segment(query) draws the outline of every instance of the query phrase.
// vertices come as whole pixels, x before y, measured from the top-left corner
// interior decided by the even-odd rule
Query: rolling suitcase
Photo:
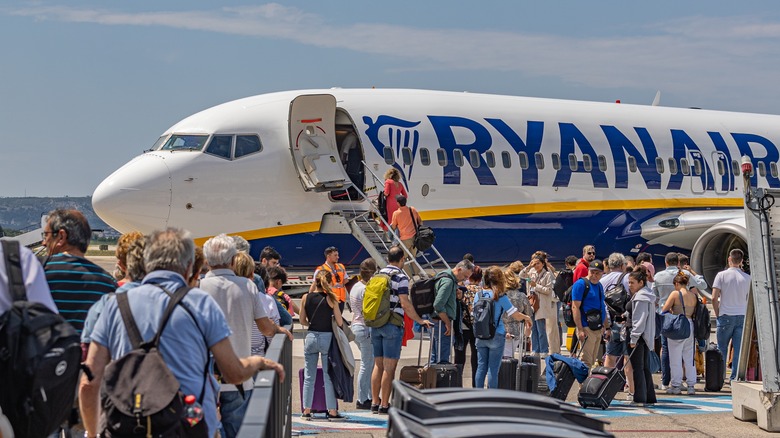
[[[525,355],[522,350],[520,355],[521,359],[518,365],[516,389],[519,391],[534,393],[538,391],[541,361],[539,356],[532,355]]]
[[[311,410],[312,413],[327,413],[325,394],[323,372],[322,368],[318,367],[317,369],[314,386],[314,395]],[[299,371],[299,384],[301,404],[301,410],[303,413],[304,407],[303,405],[304,401],[303,395],[304,381],[304,370],[302,367]],[[336,409],[338,409],[337,405]]]
[[[583,408],[594,407],[598,407],[602,409],[607,409],[619,391],[622,391],[626,383],[626,379],[622,370],[615,367],[597,367],[592,370],[591,375],[586,378],[581,387],[578,396],[578,402]]]
[[[516,390],[517,373],[519,360],[513,358],[503,358],[499,369],[498,380],[498,388],[503,389]]]
[[[550,391],[550,396],[562,401],[566,401],[568,395],[575,380],[575,377],[571,369],[568,364],[562,361],[554,361],[553,370],[556,382],[556,386],[554,390]]]
[[[421,334],[418,352],[418,360],[416,366],[405,366],[401,368],[399,379],[402,381],[418,388],[423,388],[423,378],[424,366],[421,365],[421,355],[423,339],[421,331]]]
[[[705,355],[705,391],[720,392],[724,385],[725,368],[723,360],[723,355],[715,343],[710,343]]]
[[[429,350],[429,363],[423,368],[422,375],[422,384],[423,388],[437,388],[462,387],[462,380],[461,376],[458,372],[457,366],[451,363],[430,363],[430,349],[432,349],[433,340],[434,336],[431,336],[431,346]],[[438,353],[437,357],[441,357],[441,342],[437,344]],[[439,323],[439,333],[441,333],[443,328],[441,320]],[[452,344],[453,338],[451,335],[450,351],[452,352]]]

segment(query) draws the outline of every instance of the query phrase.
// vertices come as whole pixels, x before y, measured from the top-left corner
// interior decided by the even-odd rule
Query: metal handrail
[[[284,334],[276,334],[272,339],[265,355],[267,359],[280,363],[285,371],[285,380],[280,380],[275,370],[269,370],[259,371],[255,378],[255,382],[244,419],[238,433],[237,438],[290,438],[292,433],[292,341]],[[286,327],[288,331],[292,329],[291,325]]]

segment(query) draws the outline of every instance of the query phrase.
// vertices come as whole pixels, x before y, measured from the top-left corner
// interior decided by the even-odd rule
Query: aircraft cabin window
[[[469,159],[472,167],[475,168],[479,168],[481,164],[480,159],[480,155],[478,151],[472,148],[469,152]]]
[[[182,135],[174,134],[169,138],[161,148],[161,150],[180,150],[199,151],[203,150],[203,147],[209,137],[208,135]]]
[[[423,166],[429,166],[430,164],[430,153],[428,149],[429,148],[421,148],[420,151],[420,160]]]
[[[486,151],[485,156],[486,162],[489,168],[494,168],[496,164],[494,152],[490,151]]]
[[[403,162],[405,166],[409,166],[411,165],[413,160],[412,157],[412,152],[410,148],[408,147],[402,147],[401,151]]]
[[[454,149],[453,152],[453,156],[454,162],[457,167],[463,167],[464,165],[464,160],[463,153],[461,149]]]
[[[773,162],[771,163],[770,164],[770,173],[772,177],[777,178],[778,178],[778,170],[777,163]]]
[[[542,153],[536,151],[535,156],[536,166],[538,170],[540,170],[544,169],[544,159]]]
[[[717,171],[720,176],[722,176],[726,173],[724,160],[722,157],[718,159],[717,164]]]
[[[701,160],[697,158],[693,158],[694,174],[694,175],[698,176],[702,174],[702,165]]]
[[[598,166],[600,171],[602,172],[606,172],[607,170],[607,160],[605,156],[603,155],[599,155],[598,158]]]
[[[387,146],[383,148],[383,158],[384,156],[385,163],[391,165],[395,163],[394,153],[393,152],[392,147]]]
[[[558,153],[554,153],[551,155],[552,165],[554,170],[560,170],[561,168],[561,161],[560,156]]]
[[[160,137],[159,137],[150,150],[159,150],[162,146],[167,138],[167,136],[165,135]]]
[[[214,135],[209,143],[208,147],[206,148],[205,152],[219,157],[230,159],[231,154],[233,135]]]
[[[734,176],[739,176],[740,174],[740,165],[738,161],[736,160],[732,160],[732,172]]]
[[[583,158],[583,166],[584,170],[588,172],[592,171],[592,163],[590,155],[584,155]]]
[[[662,174],[663,174],[664,170],[664,162],[662,158],[657,156],[655,161],[657,173]]]
[[[631,172],[635,173],[637,170],[637,165],[635,157],[631,156],[629,156],[628,159],[628,165],[630,172]]]
[[[762,161],[757,163],[758,172],[761,177],[765,177],[766,175],[766,167],[764,162]]]
[[[234,158],[239,158],[262,150],[262,145],[259,136],[255,135],[236,135],[236,143],[235,147]]]
[[[518,155],[520,167],[523,171],[524,170],[528,169],[529,165],[528,161],[528,157],[526,153],[527,152],[519,152]]]
[[[687,159],[685,158],[681,158],[680,161],[680,169],[683,175],[690,175],[690,173],[691,169]]]
[[[669,161],[669,170],[671,175],[676,175],[678,172],[677,165],[677,161],[673,158],[669,158],[668,163]]]
[[[568,161],[569,167],[571,171],[577,171],[578,165],[578,163],[577,158],[575,154],[572,153],[568,155]]]
[[[441,148],[437,149],[437,159],[440,166],[445,167],[446,167],[448,163],[447,156],[445,149]]]
[[[504,168],[510,168],[512,163],[511,161],[511,157],[510,153],[506,151],[502,151],[501,155],[502,159],[502,163]]]

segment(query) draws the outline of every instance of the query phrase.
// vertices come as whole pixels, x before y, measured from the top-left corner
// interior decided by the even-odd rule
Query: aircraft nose
[[[129,162],[109,176],[95,189],[92,199],[93,208],[98,216],[111,226],[121,232],[138,231],[145,233],[166,227],[170,214],[172,191],[170,171],[163,157],[152,153],[146,153]]]

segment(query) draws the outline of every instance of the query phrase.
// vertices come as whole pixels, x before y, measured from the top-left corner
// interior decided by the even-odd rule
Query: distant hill
[[[29,230],[39,227],[41,215],[58,208],[72,208],[81,211],[87,218],[91,227],[96,230],[100,229],[107,230],[113,230],[96,215],[92,207],[91,197],[0,197],[0,225],[3,229],[18,230]]]

